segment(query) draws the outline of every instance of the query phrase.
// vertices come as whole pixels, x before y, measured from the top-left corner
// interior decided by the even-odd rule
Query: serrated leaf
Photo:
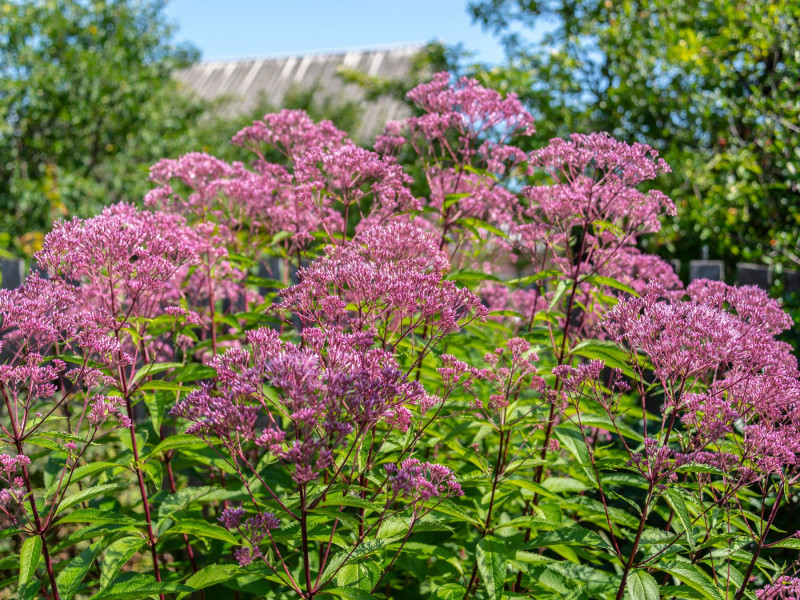
[[[380,504],[363,499],[357,496],[349,495],[345,496],[339,495],[328,496],[319,506],[324,507],[334,506],[336,507],[343,506],[354,507],[368,509],[378,512],[382,511],[384,507]]]
[[[99,540],[90,546],[86,548],[69,562],[65,568],[59,573],[56,582],[60,597],[64,600],[70,600],[77,592],[83,580],[102,548],[103,540]]]
[[[679,519],[685,532],[687,540],[692,551],[695,549],[695,543],[692,522],[689,512],[682,494],[676,489],[669,487],[666,493],[672,507]]]
[[[530,540],[529,544],[531,548],[559,545],[590,546],[599,547],[609,550],[613,549],[600,535],[595,532],[580,526],[576,525],[575,526],[563,527],[559,529],[541,534]]]
[[[63,511],[89,499],[102,495],[115,490],[124,489],[128,487],[128,483],[120,482],[112,482],[114,483],[101,484],[80,490],[64,499],[60,504],[56,514],[59,514]]]
[[[672,561],[665,563],[658,563],[657,568],[672,575],[677,578],[686,585],[694,589],[710,600],[722,600],[722,596],[709,576],[697,566],[687,562]]]
[[[599,275],[592,275],[584,279],[599,286],[610,287],[627,293],[638,298],[639,295],[633,288],[613,278]]]
[[[480,219],[472,217],[465,217],[456,220],[456,222],[468,228],[480,236],[479,232],[480,228],[503,238],[509,237],[506,233],[494,226]]]
[[[460,520],[471,523],[482,528],[483,523],[459,507],[447,500],[445,500],[436,505],[433,509],[434,512],[439,512],[449,516],[458,518]]]
[[[163,363],[152,363],[140,369],[134,376],[129,385],[131,387],[140,381],[145,377],[153,375],[174,368],[178,368],[184,366],[183,363],[165,362]]]
[[[554,433],[560,444],[570,452],[582,468],[584,472],[591,482],[596,483],[595,475],[591,465],[589,451],[581,434],[572,427],[565,425],[561,425],[556,428]]]
[[[174,397],[169,397],[165,394],[144,394],[144,401],[151,419],[152,426],[155,431],[160,431],[164,415],[168,406],[174,403]]]
[[[158,461],[149,461],[144,464],[144,471],[156,489],[161,489],[163,482],[162,463]]]
[[[375,597],[368,592],[355,587],[340,587],[336,588],[326,589],[319,592],[319,595],[327,594],[348,600],[373,600]]]
[[[544,270],[532,275],[524,277],[512,279],[506,282],[509,285],[515,285],[524,286],[551,277],[556,277],[562,275],[560,271],[552,270]]]
[[[67,515],[61,519],[55,524],[72,523],[92,523],[93,525],[102,524],[109,524],[132,525],[144,526],[145,522],[140,522],[130,517],[111,511],[106,511],[90,508],[86,509],[78,509]]]
[[[32,444],[40,447],[59,452],[65,451],[62,445],[47,437],[41,434],[26,438],[25,443]]]
[[[90,600],[112,600],[135,599],[161,594],[172,594],[180,592],[191,592],[192,588],[182,584],[167,582],[157,582],[153,576],[129,572],[121,575],[109,585],[107,589],[93,596]]]
[[[198,519],[187,519],[179,522],[166,531],[164,535],[173,534],[184,534],[206,538],[216,539],[238,545],[236,538],[228,531],[221,526]]]
[[[162,522],[169,518],[186,506],[206,495],[212,492],[214,488],[207,486],[200,486],[196,487],[191,487],[179,490],[175,493],[166,497],[161,504],[158,511],[159,528]]]
[[[194,389],[193,387],[185,386],[172,382],[160,380],[153,380],[142,384],[139,388],[141,390],[167,391],[180,392],[190,392]]]
[[[109,546],[102,561],[101,566],[100,586],[102,591],[115,579],[121,569],[133,556],[146,541],[141,537],[131,536],[117,540]]]
[[[38,536],[34,536],[25,540],[20,550],[20,559],[19,577],[18,581],[20,586],[26,583],[32,579],[35,573],[42,549],[42,539]]]
[[[493,600],[498,600],[503,597],[504,585],[504,581],[506,573],[506,562],[505,549],[502,541],[496,538],[490,536],[482,539],[478,542],[476,552],[478,570],[485,586],[488,597]]]
[[[17,592],[17,600],[40,600],[41,596],[42,582],[37,579],[33,579],[19,586]]]
[[[211,586],[234,578],[241,569],[238,565],[232,564],[211,564],[201,569],[188,578],[185,583],[194,590],[204,589]],[[186,597],[188,593],[179,595],[179,599]]]
[[[627,579],[625,590],[630,600],[660,600],[659,586],[655,579],[650,574],[643,570],[635,569],[630,572]]]
[[[108,462],[93,462],[81,466],[75,469],[72,474],[71,481],[74,483],[84,478],[106,470],[112,468],[121,468],[121,465]],[[47,489],[45,493],[45,497],[50,497],[55,493],[58,487],[58,481]]]
[[[585,358],[602,360],[608,368],[619,368],[628,377],[634,380],[640,379],[637,374],[631,366],[629,356],[613,342],[604,340],[583,340],[572,348],[571,354]]]
[[[178,434],[169,437],[163,440],[150,452],[145,460],[148,460],[154,456],[162,452],[178,448],[196,446],[206,446],[206,443],[196,437],[186,434]]]
[[[498,530],[506,528],[514,527],[522,529],[541,530],[550,530],[560,528],[563,524],[560,522],[552,522],[537,516],[526,516],[522,517],[518,517],[509,521],[494,526],[494,530]]]

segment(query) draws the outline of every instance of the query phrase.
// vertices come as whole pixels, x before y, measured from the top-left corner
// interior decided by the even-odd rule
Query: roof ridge
[[[293,52],[277,53],[269,55],[241,57],[221,57],[202,60],[192,66],[199,66],[220,63],[243,63],[270,60],[281,60],[289,58],[326,57],[351,54],[352,53],[367,54],[373,52],[381,52],[416,53],[425,47],[426,42],[410,42],[401,44],[372,45],[368,46],[309,51],[305,52]]]

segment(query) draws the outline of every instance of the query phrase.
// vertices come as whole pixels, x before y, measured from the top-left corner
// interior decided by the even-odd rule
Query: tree
[[[653,240],[663,252],[684,259],[698,258],[703,245],[730,264],[742,260],[800,264],[800,185],[797,175],[800,158],[800,5],[792,0],[479,0],[469,3],[474,18],[503,39],[508,59],[504,66],[482,71],[481,78],[490,85],[519,93],[540,118],[537,127],[546,138],[575,131],[605,130],[622,139],[644,141],[658,147],[674,170],[669,192],[678,206],[679,220]],[[536,42],[524,34],[534,27],[546,33]]]
[[[93,214],[99,206],[121,200],[138,201],[147,189],[147,168],[160,157],[176,154],[179,148],[192,147],[191,133],[203,108],[182,91],[172,77],[173,70],[191,64],[199,55],[193,47],[171,43],[171,29],[163,14],[163,3],[153,0],[25,0],[0,3],[0,230],[5,233],[5,243],[17,251],[31,252],[54,217]]]

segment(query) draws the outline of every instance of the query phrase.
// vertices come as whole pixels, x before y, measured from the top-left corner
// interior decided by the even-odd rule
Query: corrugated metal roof
[[[357,86],[345,83],[336,75],[340,67],[355,69],[373,76],[392,79],[404,79],[410,74],[413,58],[423,47],[418,45],[389,49],[361,50],[271,58],[202,62],[177,73],[178,79],[202,98],[211,100],[224,96],[231,100],[221,109],[222,115],[231,116],[245,113],[254,109],[262,98],[276,108],[280,108],[287,93],[293,89],[307,89],[315,85],[334,98],[362,102],[364,106],[356,139],[369,142],[383,130],[386,120],[398,120],[408,116],[407,108],[396,100],[385,98],[375,101],[366,102],[363,91]]]

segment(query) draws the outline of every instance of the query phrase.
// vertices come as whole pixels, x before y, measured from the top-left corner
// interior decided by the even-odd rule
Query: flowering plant
[[[638,237],[656,231],[675,206],[649,183],[669,168],[649,146],[620,142],[605,134],[574,135],[527,154],[513,144],[533,132],[534,120],[517,99],[443,73],[408,93],[420,112],[402,123],[390,123],[372,150],[358,147],[330,122],[315,123],[299,110],[271,114],[235,135],[233,142],[251,153],[250,161],[230,164],[199,152],[157,163],[144,208],[113,205],[94,218],[56,223],[36,258],[39,269],[17,290],[0,292],[0,444],[1,587],[21,598],[372,598],[611,598],[764,599],[797,597],[800,544],[791,522],[800,474],[800,375],[790,347],[777,339],[792,323],[776,302],[758,289],[697,280],[685,288],[667,263],[636,248]],[[415,182],[396,157],[410,151],[424,180]]]

